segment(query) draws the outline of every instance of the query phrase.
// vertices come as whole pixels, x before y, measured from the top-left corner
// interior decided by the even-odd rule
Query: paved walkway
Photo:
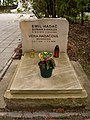
[[[20,43],[21,39],[21,35],[19,27],[18,16],[15,14],[0,14],[0,75],[1,73],[12,57],[14,53],[14,51],[18,44]]]

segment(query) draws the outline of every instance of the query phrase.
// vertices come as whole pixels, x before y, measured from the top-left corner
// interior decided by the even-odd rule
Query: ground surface
[[[90,21],[85,21],[83,26],[82,27],[80,23],[70,24],[69,37],[68,50],[68,54],[71,60],[78,61],[79,61],[88,77],[89,81],[90,79]]]

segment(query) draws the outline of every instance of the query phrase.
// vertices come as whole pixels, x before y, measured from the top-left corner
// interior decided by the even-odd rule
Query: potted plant
[[[38,64],[40,69],[41,75],[42,77],[47,78],[51,76],[52,75],[52,71],[55,67],[55,63],[52,57],[52,53],[45,52],[41,52],[40,54],[39,52],[39,56],[40,60]]]

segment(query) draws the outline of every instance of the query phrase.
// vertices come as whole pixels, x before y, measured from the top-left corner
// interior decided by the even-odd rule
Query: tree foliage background
[[[7,6],[17,4],[17,0],[3,0],[3,5]]]
[[[42,16],[47,17],[67,17],[69,20],[71,16],[72,17],[75,19],[76,19],[77,15],[79,15],[81,11],[85,11],[87,9],[87,5],[89,2],[89,0],[33,0],[33,6],[36,12],[38,17],[44,17]]]

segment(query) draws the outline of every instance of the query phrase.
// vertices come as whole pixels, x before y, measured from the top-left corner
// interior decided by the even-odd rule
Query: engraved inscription
[[[36,24],[31,26],[32,28],[31,27],[32,32],[33,33],[29,34],[29,38],[33,38],[32,42],[56,42],[57,37],[58,39],[57,28],[57,24],[53,25],[54,24],[50,25],[51,24],[47,25],[39,25]],[[53,38],[56,38],[54,41]]]

